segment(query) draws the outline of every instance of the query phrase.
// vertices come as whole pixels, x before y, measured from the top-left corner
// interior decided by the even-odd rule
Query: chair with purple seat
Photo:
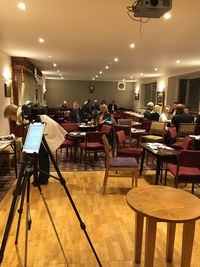
[[[196,183],[200,183],[200,151],[192,150],[181,150],[179,155],[178,156],[177,164],[167,163],[166,167],[165,178],[165,183],[166,185],[167,174],[168,170],[174,177],[175,188],[176,186],[177,188],[179,183],[192,183],[192,193],[194,193],[194,184]]]
[[[94,153],[95,159],[96,162],[97,160],[97,153],[100,152],[105,152],[103,144],[102,137],[105,133],[103,132],[86,132],[86,136],[85,141],[86,142],[80,143],[81,152],[81,156],[84,149],[85,153],[85,171],[86,169],[87,161],[87,157],[89,153]]]
[[[111,159],[110,154],[111,150],[106,135],[102,135],[104,136],[102,137],[106,155],[106,167],[103,185],[103,194],[105,194],[106,187],[107,183],[108,177],[131,177],[132,179],[132,186],[134,183],[134,179],[135,181],[135,187],[137,187],[138,182],[137,177],[134,177],[135,170],[138,168],[138,165],[135,159],[131,157],[122,158],[118,157],[112,157]],[[129,175],[125,174],[123,174],[127,172],[131,173]],[[115,173],[115,175],[114,175],[110,173],[111,171]],[[120,174],[121,172],[121,176]]]
[[[136,147],[126,146],[126,138],[125,134],[123,130],[116,132],[117,148],[117,156],[120,157],[135,157],[137,161],[138,162],[143,150],[141,147]]]

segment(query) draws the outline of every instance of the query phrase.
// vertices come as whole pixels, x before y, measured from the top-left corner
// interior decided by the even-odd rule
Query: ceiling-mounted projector
[[[134,13],[134,17],[154,18],[159,18],[172,8],[172,0],[138,0],[132,7],[132,12]]]

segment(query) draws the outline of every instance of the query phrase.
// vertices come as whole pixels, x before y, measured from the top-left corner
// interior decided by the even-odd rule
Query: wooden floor
[[[102,193],[103,172],[76,172],[64,174],[69,189],[82,218],[86,225],[88,233],[102,262],[102,265],[106,267],[130,267],[143,266],[144,262],[144,249],[143,252],[141,265],[134,264],[134,213],[128,206],[126,202],[126,195],[131,186],[131,179],[111,178],[108,182],[108,188],[104,197]],[[31,186],[31,207],[32,227],[29,235],[28,250],[28,267],[61,267],[65,266],[76,267],[89,267],[98,266],[93,255],[83,232],[71,207],[68,199],[61,185],[56,181],[52,179],[48,185],[43,187],[43,192],[47,201],[63,245],[67,259],[68,265],[65,262],[63,255],[60,249],[42,199],[37,189]],[[24,211],[18,246],[14,244],[18,214],[16,213],[1,267],[19,267],[23,266],[24,252],[24,245],[25,213]],[[158,224],[155,258],[154,267],[176,267],[180,266],[181,239],[182,225],[178,225],[175,243],[174,259],[173,264],[167,264],[165,260],[165,240],[166,226],[163,222]],[[12,198],[12,188],[0,204],[0,236],[2,236],[10,206]],[[200,267],[200,220],[196,226],[195,240],[193,250],[192,262],[191,267]],[[139,186],[148,186],[147,182],[142,177],[139,181]]]

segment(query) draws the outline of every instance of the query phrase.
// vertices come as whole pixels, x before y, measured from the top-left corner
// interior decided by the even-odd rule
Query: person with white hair
[[[148,119],[149,115],[153,112],[154,107],[154,103],[152,102],[148,102],[147,104],[147,108],[144,113],[143,116],[144,114],[144,118]]]

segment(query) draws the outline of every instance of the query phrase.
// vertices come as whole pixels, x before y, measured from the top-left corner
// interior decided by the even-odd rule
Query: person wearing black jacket
[[[117,111],[117,109],[118,109],[116,104],[114,100],[113,100],[111,104],[109,104],[108,109],[109,112],[112,113]]]
[[[79,102],[74,102],[73,105],[72,110],[70,112],[70,119],[71,121],[79,123],[84,122],[84,115],[78,103]]]

